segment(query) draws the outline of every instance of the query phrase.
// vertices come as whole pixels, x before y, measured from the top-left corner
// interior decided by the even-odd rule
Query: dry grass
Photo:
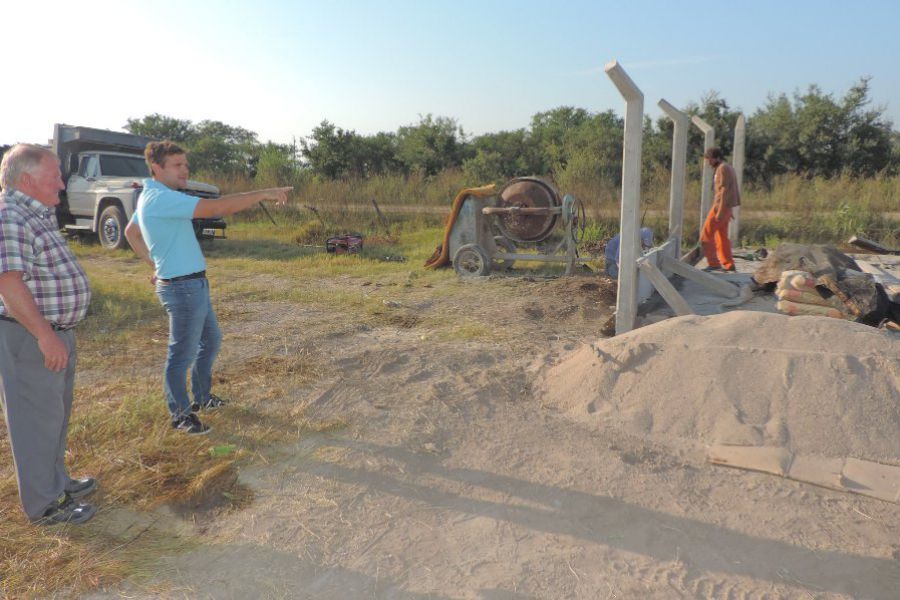
[[[92,498],[102,510],[92,523],[84,526],[41,527],[29,524],[20,510],[11,465],[6,465],[0,478],[0,518],[0,572],[5,574],[0,585],[0,597],[40,596],[58,592],[75,593],[114,583],[138,571],[142,564],[182,543],[150,530],[137,537],[134,531],[125,536],[107,531],[104,513],[118,506],[147,512],[164,503],[183,513],[241,509],[252,501],[252,493],[237,484],[237,467],[249,454],[272,445],[296,440],[310,432],[330,432],[346,425],[339,419],[317,423],[304,418],[301,408],[283,416],[263,410],[269,389],[281,396],[289,381],[307,380],[318,371],[302,357],[251,361],[232,371],[224,370],[221,388],[225,395],[242,387],[228,384],[229,378],[256,384],[257,395],[208,417],[215,431],[209,436],[192,437],[173,432],[157,389],[136,390],[123,379],[112,384],[79,388],[69,438],[70,472],[78,474],[89,473],[101,482],[101,490]],[[0,452],[10,455],[4,431]]]
[[[91,499],[101,510],[89,525],[44,527],[30,524],[20,509],[12,460],[4,460],[0,467],[0,597],[8,598],[73,595],[135,576],[156,557],[183,548],[185,541],[152,527],[116,531],[113,514],[117,508],[153,516],[155,507],[166,504],[187,517],[198,513],[240,509],[252,502],[252,494],[237,484],[237,468],[258,450],[311,433],[332,431],[345,425],[340,419],[323,422],[309,421],[300,408],[283,415],[273,414],[265,402],[319,376],[319,366],[310,352],[294,348],[281,356],[276,349],[251,360],[219,369],[216,389],[224,396],[238,395],[242,400],[207,417],[215,430],[209,436],[191,437],[172,431],[162,397],[158,372],[166,349],[167,321],[135,259],[126,255],[108,261],[99,248],[78,248],[77,253],[100,258],[86,264],[95,294],[89,318],[78,328],[79,370],[72,421],[70,425],[67,461],[71,474],[90,475],[100,480],[100,489]],[[4,423],[0,420],[0,455],[11,457]]]
[[[745,245],[776,245],[779,240],[813,243],[842,243],[851,235],[861,235],[891,246],[900,245],[900,176],[862,179],[845,176],[828,179],[788,175],[777,178],[771,188],[747,185],[744,190],[742,240]],[[397,206],[424,211],[420,214],[387,214],[390,229],[440,227],[443,214],[427,210],[448,207],[456,191],[466,185],[464,176],[456,171],[447,171],[432,178],[408,177],[392,175],[355,180],[333,181],[310,179],[296,189],[294,209],[284,213],[284,226],[297,228],[295,239],[300,243],[312,244],[322,236],[353,229],[369,236],[385,233],[371,203],[373,197],[384,207]],[[573,194],[585,204],[593,230],[616,231],[620,197],[618,180],[603,179],[594,174],[561,172],[556,182],[561,192]],[[644,173],[641,191],[642,209],[649,211],[643,223],[653,228],[658,238],[666,232],[665,215],[668,209],[670,176],[666,168]],[[694,176],[687,181],[684,230],[686,244],[696,243],[699,220],[700,179]],[[225,180],[218,182],[226,189],[246,189],[253,183]],[[303,206],[316,206],[326,224],[306,224],[317,218]],[[262,221],[264,216],[248,213],[234,221]]]
[[[303,177],[295,181],[279,181],[279,185],[294,185],[293,202],[298,205],[309,205],[327,209],[333,209],[355,204],[371,205],[372,198],[381,205],[440,205],[449,202],[460,188],[466,187],[465,177],[460,170],[448,170],[430,178],[416,173],[408,176],[397,174],[378,175],[367,178],[332,180]],[[225,176],[213,173],[196,173],[195,178],[217,185],[224,194],[245,191],[259,187],[252,179],[238,176]]]
[[[103,513],[115,507],[130,507],[147,510],[163,503],[190,502],[200,481],[207,485],[213,476],[231,481],[234,471],[232,463],[212,456],[208,451],[211,441],[179,435],[170,428],[165,410],[157,395],[127,390],[125,383],[79,388],[69,435],[69,469],[74,474],[89,473],[101,482],[101,490],[94,496],[102,511],[91,525],[43,527],[29,524],[20,510],[11,465],[3,469],[0,486],[4,493],[0,500],[0,572],[5,574],[0,587],[3,597],[42,595],[63,590],[74,593],[117,581],[130,572],[140,558],[159,549],[159,539],[152,535],[139,539],[106,532]],[[8,457],[10,452],[4,431],[0,448]]]
[[[96,588],[120,580],[127,571],[127,563],[120,554],[108,552],[111,540],[84,530],[62,528],[55,531],[39,529],[19,521],[7,514],[7,507],[15,501],[4,496],[0,501],[5,508],[0,514],[4,519],[1,532],[3,550],[0,556],[0,567],[4,576],[0,582],[0,595],[5,598],[17,598],[41,596],[62,590],[73,592]],[[3,481],[5,487],[10,482]]]

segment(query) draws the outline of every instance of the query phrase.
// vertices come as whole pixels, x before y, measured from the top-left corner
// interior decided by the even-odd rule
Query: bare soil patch
[[[507,600],[530,598],[895,598],[900,585],[900,506],[765,475],[710,466],[695,439],[660,437],[660,422],[633,428],[578,403],[579,392],[598,383],[574,372],[548,384],[545,374],[597,338],[614,305],[615,284],[597,275],[568,278],[500,277],[464,282],[452,277],[397,285],[361,278],[284,281],[267,274],[265,286],[312,286],[365,298],[363,308],[215,297],[226,338],[218,369],[235,405],[215,417],[213,435],[228,436],[244,395],[265,398],[260,418],[289,433],[292,424],[338,422],[344,426],[298,429],[296,435],[283,435],[238,461],[238,484],[253,492],[251,505],[198,522],[190,532],[191,549],[158,561],[151,587],[135,581],[108,592],[108,596],[159,597],[161,588],[173,597],[248,598],[459,598]],[[629,378],[604,384],[617,402],[625,402],[642,387],[640,346],[621,350],[632,353]],[[674,372],[654,385],[677,386],[687,373]],[[293,359],[296,352],[306,352],[316,376]]]

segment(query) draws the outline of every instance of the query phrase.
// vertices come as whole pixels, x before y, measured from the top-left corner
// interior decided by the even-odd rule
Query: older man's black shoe
[[[97,480],[91,477],[84,478],[71,480],[70,484],[65,487],[65,492],[75,499],[87,496],[95,491],[97,487]]]
[[[63,523],[80,524],[88,521],[93,517],[96,512],[96,508],[93,504],[80,503],[73,499],[69,494],[64,492],[46,509],[41,518],[35,522],[45,525],[51,525]]]

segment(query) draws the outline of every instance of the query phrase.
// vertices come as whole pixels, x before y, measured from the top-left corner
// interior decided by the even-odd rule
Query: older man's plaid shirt
[[[27,195],[15,190],[8,190],[0,194],[0,273],[18,271],[23,273],[23,280],[30,291],[39,310],[46,320],[61,327],[70,327],[83,319],[87,311],[91,295],[88,279],[60,233],[54,211]],[[0,301],[0,315],[10,316],[4,304]]]

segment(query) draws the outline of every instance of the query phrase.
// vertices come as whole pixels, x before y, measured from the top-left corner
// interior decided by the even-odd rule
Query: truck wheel
[[[107,249],[122,249],[127,247],[128,243],[124,234],[124,230],[126,223],[124,214],[121,208],[113,205],[105,208],[100,215],[97,231],[98,236],[101,246]]]

